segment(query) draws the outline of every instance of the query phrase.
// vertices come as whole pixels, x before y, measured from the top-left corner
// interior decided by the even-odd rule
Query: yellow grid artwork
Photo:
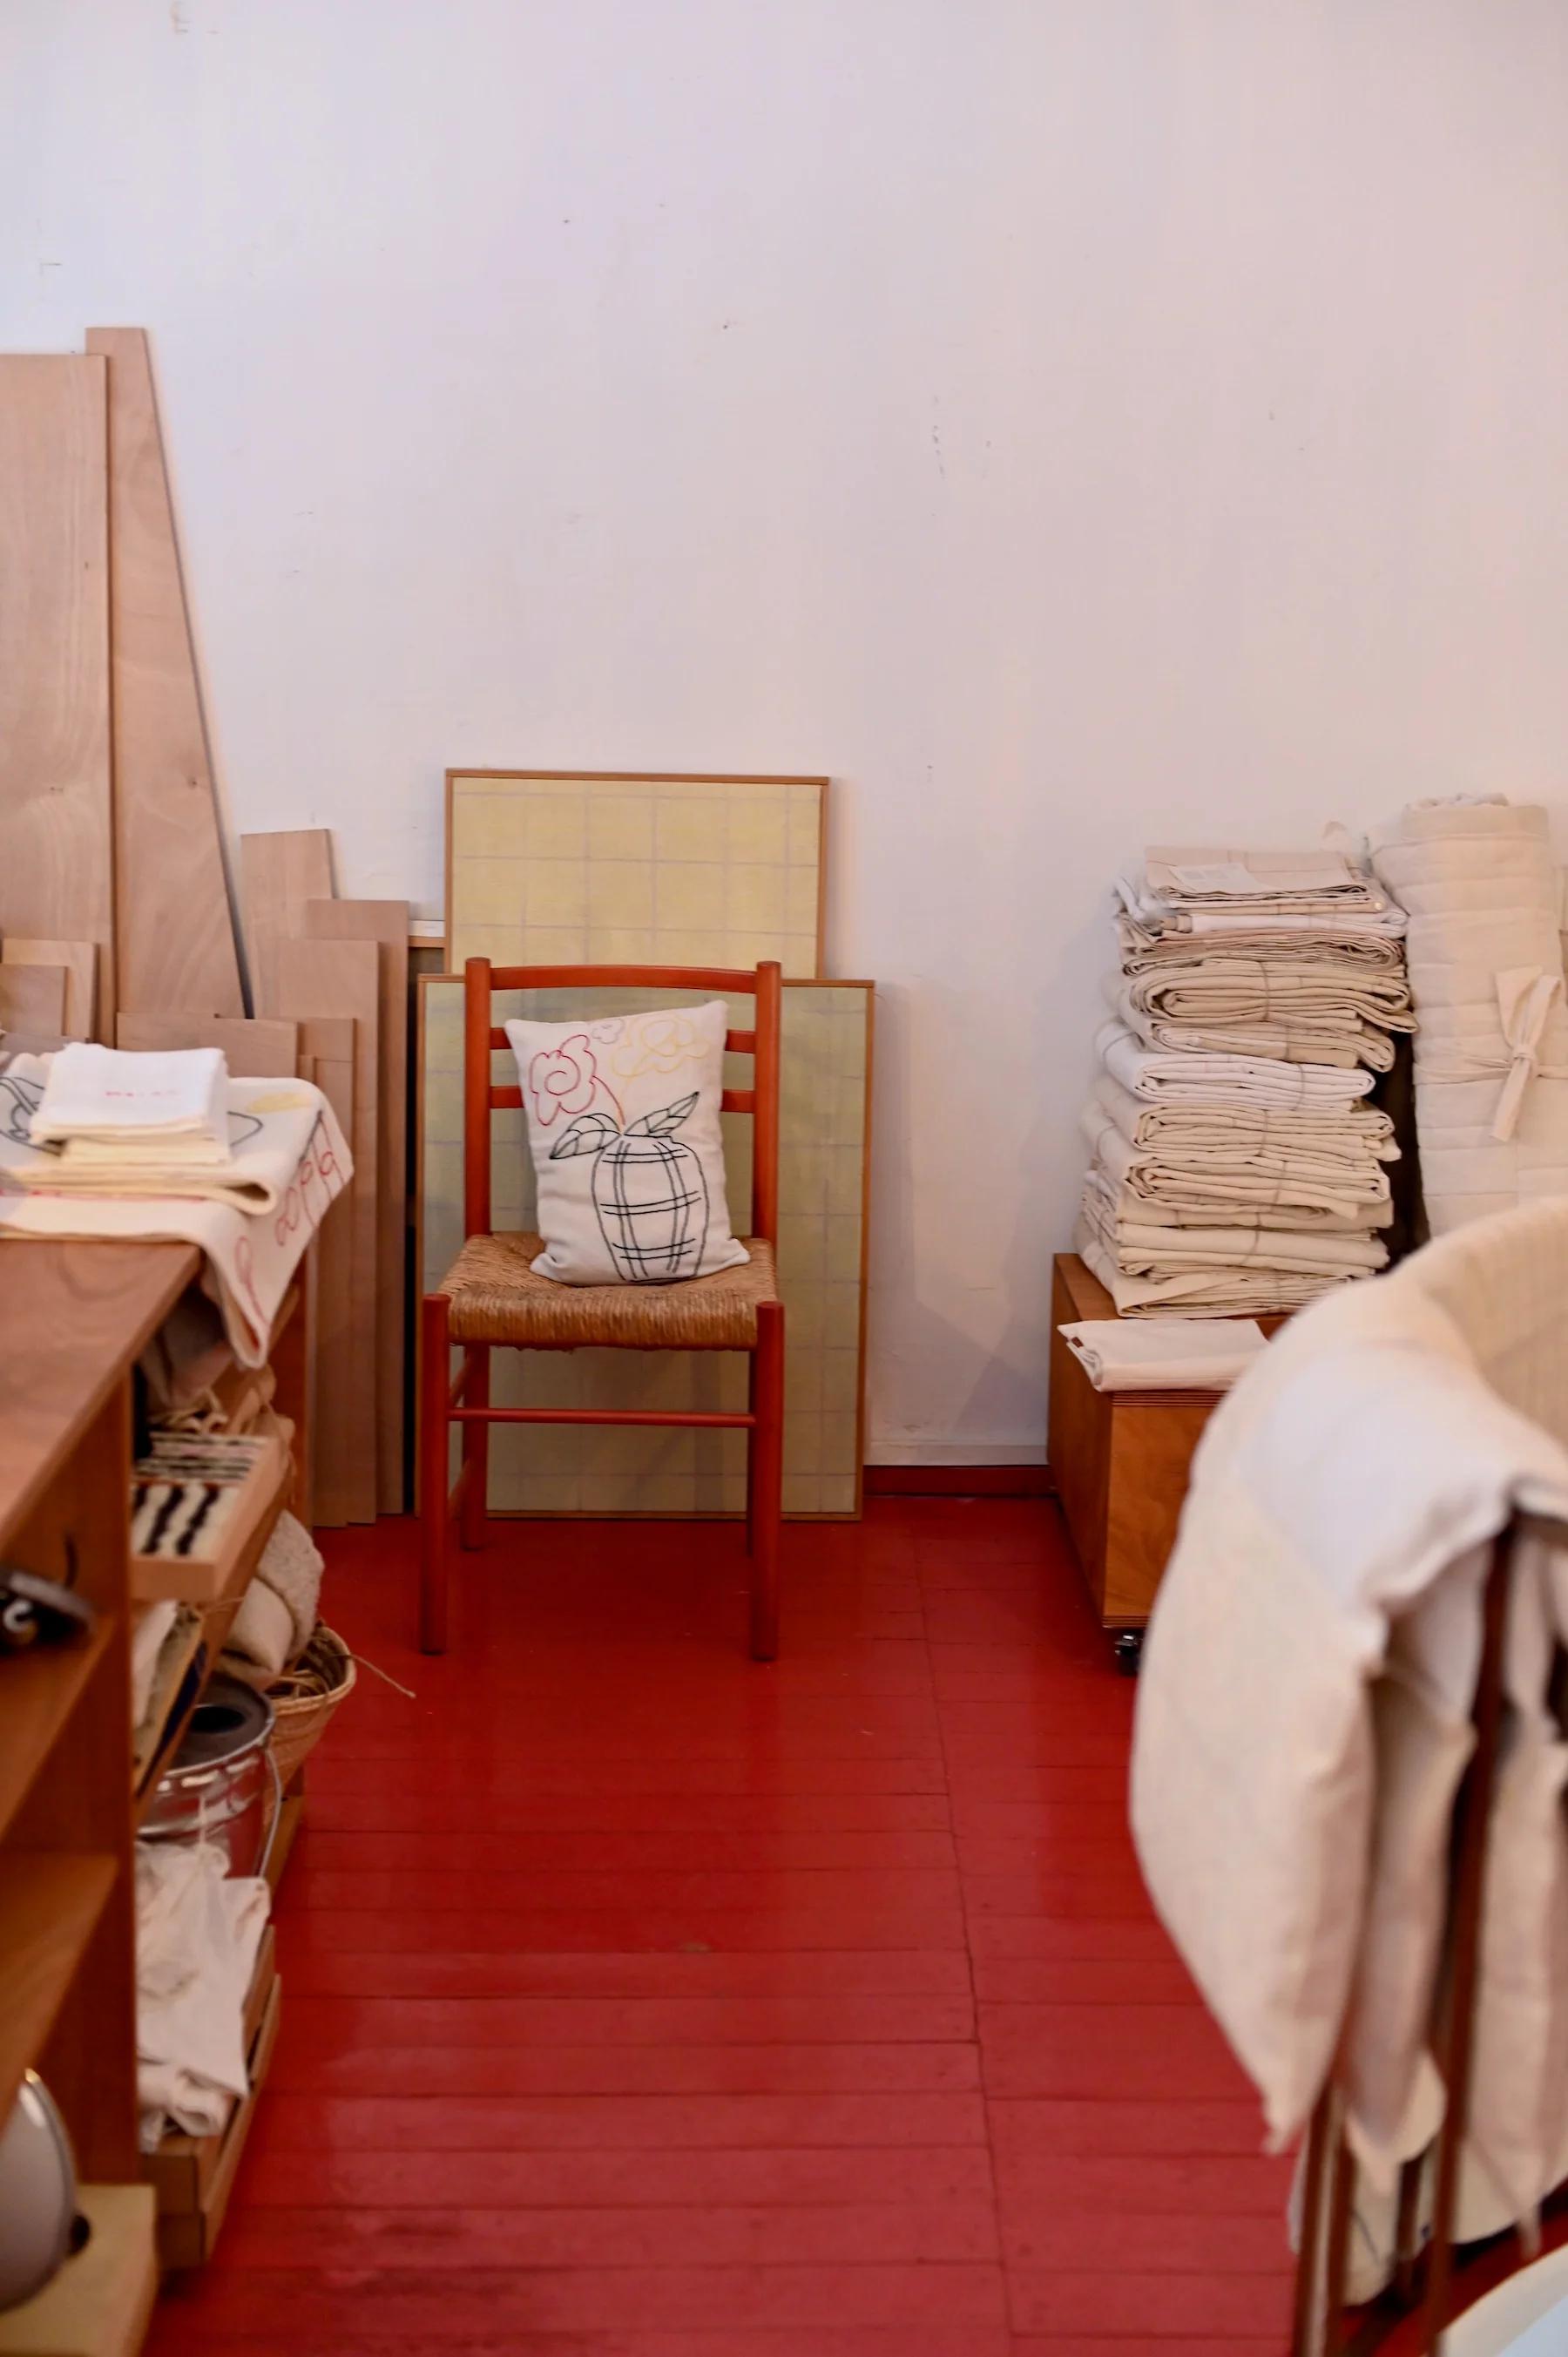
[[[747,967],[776,958],[787,976],[816,976],[822,967],[826,779],[588,774],[452,770],[447,773],[446,941],[453,972],[476,954],[501,963],[674,963]]]
[[[870,983],[785,980],[782,1014],[779,1280],[787,1313],[784,1511],[791,1516],[853,1517],[861,1510],[869,1103],[874,996]],[[490,1437],[489,1501],[492,1512],[545,1515],[736,1513],[744,1507],[744,1434],[656,1428],[494,1426]],[[746,1368],[739,1354],[622,1351],[498,1352],[492,1361],[496,1405],[714,1410],[745,1408]],[[418,1260],[424,1291],[435,1290],[462,1244],[463,985],[456,975],[421,977],[418,1066]],[[499,1232],[534,1226],[532,1168],[521,1110],[492,1114],[492,1223]],[[744,1233],[749,1204],[751,1123],[745,1115],[725,1115],[726,1177],[733,1223]],[[565,1019],[584,1004],[583,993],[496,993],[495,1022],[525,1013],[544,1020]],[[593,994],[596,1011],[627,1013],[698,995],[617,989]],[[750,1059],[732,1059],[725,1084],[749,1086]],[[497,1083],[515,1082],[515,1065],[504,1050],[494,1060]],[[748,1026],[750,1001],[731,1002],[731,1028]]]

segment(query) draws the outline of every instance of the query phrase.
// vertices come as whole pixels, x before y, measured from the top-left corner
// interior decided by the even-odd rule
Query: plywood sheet
[[[353,1444],[354,1230],[352,1204],[340,1200],[325,1220],[317,1244],[315,1430],[315,1523],[321,1527],[338,1527],[356,1518],[349,1469]],[[299,1076],[319,1087],[330,1104],[345,1137],[352,1139],[355,1125],[354,1086],[355,1028],[351,1018],[315,1017],[298,1023]]]
[[[67,969],[59,965],[0,964],[0,1031],[65,1036],[67,995],[70,977]]]
[[[0,356],[0,932],[91,942],[97,951],[95,1037],[111,1039],[114,964],[111,788],[106,364],[101,356]]]
[[[470,955],[488,955],[495,963],[696,963],[750,967],[777,958],[787,976],[814,976],[822,971],[824,779],[590,775],[460,770],[447,775],[447,963],[456,974]]]
[[[863,1448],[864,1351],[873,991],[869,983],[786,981],[783,995],[779,1272],[788,1317],[784,1511],[794,1516],[850,1516],[859,1512]],[[493,1510],[546,1514],[737,1512],[744,1503],[744,1435],[600,1427],[496,1427],[490,1437],[490,1500]],[[497,1405],[730,1409],[746,1405],[746,1361],[738,1355],[587,1351],[540,1354],[498,1351],[492,1361]],[[424,976],[420,984],[417,1211],[422,1289],[435,1290],[462,1245],[462,982],[454,976]],[[532,1175],[521,1111],[493,1114],[493,1222],[499,1230],[533,1225]],[[727,1187],[734,1225],[744,1232],[749,1199],[751,1121],[744,1115],[725,1115]],[[534,993],[526,1011],[543,1019],[561,1019],[584,1004],[583,994]],[[605,991],[593,1000],[602,1013],[672,1001],[674,995]],[[497,1022],[525,1012],[521,996],[497,994]],[[736,1059],[731,1084],[748,1085],[751,1060]],[[732,1018],[737,1028],[750,1021],[750,1002],[737,999]],[[497,1080],[517,1077],[505,1054],[497,1058]]]
[[[108,362],[110,568],[117,1007],[240,1017],[243,1002],[206,734],[145,334],[138,328],[90,328],[86,346]]]
[[[160,1051],[210,1047],[221,1049],[232,1077],[294,1077],[298,1071],[299,1025],[278,1018],[249,1019],[173,1014],[121,1013],[117,1021],[117,1045],[124,1050]]]
[[[68,1038],[86,1040],[93,1036],[97,952],[94,944],[14,935],[7,936],[0,949],[0,962],[6,965],[59,966],[67,970],[64,1033]]]
[[[355,1023],[353,1131],[350,1144],[356,1168],[349,1192],[353,1231],[351,1327],[352,1348],[347,1393],[351,1405],[349,1481],[352,1521],[374,1521],[378,1496],[378,1226],[380,946],[373,941],[279,940],[274,974],[274,1012],[302,1022],[322,1016],[349,1017]]]
[[[275,942],[302,932],[302,910],[306,900],[330,899],[333,892],[329,831],[310,829],[242,835],[241,842],[242,898],[254,1014],[268,1015],[283,1011],[273,1003]]]
[[[303,905],[303,931],[306,938],[370,940],[378,946],[380,983],[379,1032],[378,1450],[379,1502],[382,1512],[401,1512],[404,1502],[404,1350],[408,1242],[407,1131],[409,911],[406,900],[312,899]]]

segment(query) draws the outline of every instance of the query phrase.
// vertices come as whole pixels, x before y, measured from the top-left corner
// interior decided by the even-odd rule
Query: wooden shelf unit
[[[135,2357],[156,2288],[156,2240],[188,2250],[192,2234],[158,2223],[150,2171],[139,2150],[135,2073],[134,1835],[156,1773],[134,1793],[130,1715],[129,1506],[134,1368],[143,1350],[200,1269],[199,1254],[182,1243],[0,1240],[0,1560],[70,1585],[99,1614],[87,1638],[0,1659],[0,2120],[8,2114],[24,2070],[36,2067],[59,2105],[71,2136],[94,2236],[36,2300],[0,2317],[0,2352],[27,2357]],[[293,1422],[295,1442],[207,1614],[208,1663],[215,1663],[244,1587],[291,1492],[304,1508],[308,1489],[309,1264],[289,1303],[274,1367],[279,1413]],[[259,2085],[275,2033],[279,1996],[269,1937],[249,2029]],[[254,2106],[254,2092],[216,2144],[231,2158],[218,2198],[209,2186],[196,2244],[209,2248]],[[156,1750],[161,1767],[197,1697],[188,1695]]]

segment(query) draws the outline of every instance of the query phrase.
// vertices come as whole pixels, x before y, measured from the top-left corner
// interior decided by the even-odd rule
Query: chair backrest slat
[[[492,1023],[494,991],[626,987],[744,994],[755,999],[754,1028],[726,1032],[726,1050],[754,1057],[753,1087],[723,1091],[721,1109],[754,1116],[751,1233],[777,1243],[781,970],[777,962],[763,962],[755,970],[651,966],[493,966],[484,958],[468,959],[465,971],[465,1223],[467,1235],[489,1232],[491,1212],[490,1111],[521,1109],[524,1102],[521,1084],[494,1084],[490,1057],[509,1045],[505,1029]]]

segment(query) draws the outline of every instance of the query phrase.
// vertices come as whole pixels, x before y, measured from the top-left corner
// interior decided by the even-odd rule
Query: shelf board
[[[92,2230],[84,2250],[67,2261],[53,2281],[31,2301],[0,2315],[0,2352],[6,2357],[134,2357],[142,2348],[156,2294],[156,2203],[149,2185],[86,2185],[79,2187],[78,2203]]]
[[[90,1635],[60,1644],[38,1644],[20,1655],[0,1655],[0,1833],[10,1823],[70,1719],[113,1635],[114,1616],[103,1614]]]
[[[117,1878],[116,1860],[109,1854],[0,1850],[0,2117],[7,2112],[23,2073],[40,2055]]]

